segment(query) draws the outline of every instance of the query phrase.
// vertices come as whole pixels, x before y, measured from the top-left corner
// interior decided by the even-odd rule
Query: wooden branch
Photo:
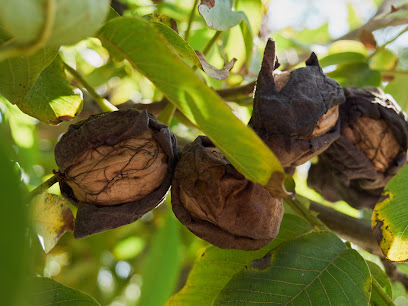
[[[355,244],[365,250],[373,254],[383,257],[384,256],[373,235],[370,222],[360,219],[353,218],[337,211],[331,208],[311,201],[310,209],[318,213],[318,218],[324,222],[329,228],[345,239]]]

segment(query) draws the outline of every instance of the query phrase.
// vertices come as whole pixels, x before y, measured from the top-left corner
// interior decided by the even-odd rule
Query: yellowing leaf
[[[372,217],[372,227],[376,238],[383,253],[389,260],[398,262],[408,260],[408,208],[407,204],[408,200],[408,192],[406,187],[408,179],[408,167],[404,167],[387,185],[385,189],[388,198],[376,205]]]
[[[38,235],[44,251],[47,253],[54,247],[60,238],[65,232],[74,230],[74,218],[66,200],[56,195],[47,193],[43,193],[33,198],[30,205],[31,219],[35,230]]]

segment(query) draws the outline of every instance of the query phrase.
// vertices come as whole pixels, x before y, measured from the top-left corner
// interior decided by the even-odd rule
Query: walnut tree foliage
[[[337,10],[317,1],[219,0],[156,0],[0,0],[0,190],[2,207],[1,300],[3,305],[246,305],[250,304],[347,305],[408,305],[408,223],[407,186],[408,108],[408,3],[402,0],[336,1],[347,15],[346,28],[341,35],[334,34],[332,19]],[[292,5],[288,25],[281,25],[285,5]]]

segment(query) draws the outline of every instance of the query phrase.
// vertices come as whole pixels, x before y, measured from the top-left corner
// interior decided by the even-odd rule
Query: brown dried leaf
[[[201,0],[201,3],[199,3],[208,6],[206,7],[212,8],[215,4],[215,0]]]
[[[218,80],[222,80],[226,79],[229,75],[229,71],[233,68],[234,65],[237,60],[234,58],[227,64],[222,68],[218,69],[208,63],[203,53],[199,52],[200,51],[195,51],[196,54],[200,61],[202,66],[205,73],[211,77]]]

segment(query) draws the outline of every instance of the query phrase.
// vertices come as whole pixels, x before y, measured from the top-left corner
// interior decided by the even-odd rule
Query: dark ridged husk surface
[[[123,109],[118,111],[93,115],[85,120],[70,126],[68,132],[64,134],[54,149],[56,162],[60,169],[57,175],[62,195],[78,208],[75,224],[74,236],[79,239],[90,235],[134,222],[161,203],[169,189],[175,168],[177,152],[177,142],[175,137],[170,131],[167,126],[161,123],[151,114],[130,109]],[[168,158],[168,172],[162,184],[151,193],[139,201],[125,202],[119,205],[109,206],[103,206],[80,202],[75,196],[71,188],[64,180],[64,172],[72,166],[84,152],[103,146],[113,146],[130,138],[138,137],[149,129],[152,133],[154,140],[159,144]]]
[[[280,91],[276,88],[273,72],[279,65],[277,61],[274,41],[269,40],[266,47],[263,60],[256,87],[252,117],[249,124],[272,150],[278,158],[284,167],[293,167],[301,164],[325,150],[329,145],[339,137],[339,125],[335,124],[331,129],[321,136],[305,139],[311,136],[320,118],[330,109],[344,102],[345,98],[340,85],[334,80],[327,77],[323,72],[314,53],[310,57],[306,62],[306,67],[291,71],[289,80]]]
[[[172,205],[174,214],[189,230],[199,237],[221,248],[248,250],[255,250],[262,247],[274,239],[278,233],[283,214],[283,208],[282,199],[273,198],[265,188],[248,180],[234,168],[224,156],[218,151],[207,137],[201,136],[185,147],[178,162],[172,184]]]
[[[373,208],[376,203],[381,199],[381,195],[386,184],[406,163],[407,159],[408,125],[406,116],[396,102],[388,98],[381,89],[368,87],[360,89],[349,87],[344,89],[347,100],[345,104],[340,106],[341,129],[341,137],[330,146],[324,153],[320,155],[318,163],[312,165],[309,172],[308,185],[322,194],[324,198],[330,201],[344,200],[356,208],[365,207]],[[363,117],[384,121],[391,131],[400,147],[399,152],[384,172],[379,172],[363,151],[352,143],[344,134],[346,128],[353,128],[354,124]]]

